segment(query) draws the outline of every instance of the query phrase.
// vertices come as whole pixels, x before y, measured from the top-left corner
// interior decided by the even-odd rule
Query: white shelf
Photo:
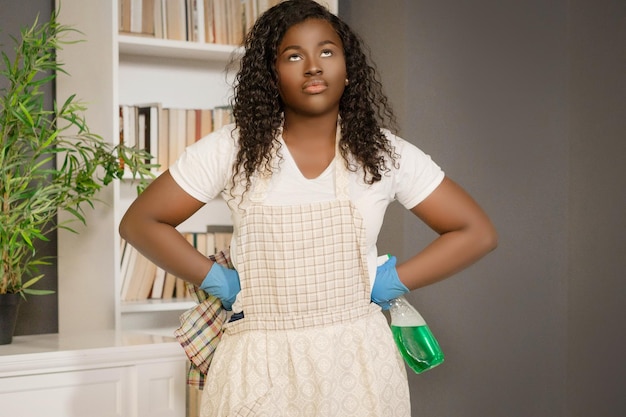
[[[26,374],[31,372],[42,373],[45,368],[51,368],[50,372],[71,369],[76,366],[92,365],[100,365],[111,360],[125,361],[131,358],[141,358],[145,360],[156,358],[161,358],[165,355],[175,359],[186,359],[175,338],[170,333],[169,337],[154,333],[149,334],[134,332],[96,331],[87,333],[73,334],[49,334],[22,336],[14,336],[12,344],[0,346],[0,373],[2,377]]]
[[[129,35],[118,35],[119,52],[121,55],[146,56],[166,58],[175,58],[195,60],[205,60],[223,62],[227,62],[234,56],[240,55],[243,51],[236,46],[230,45],[191,42],[162,39]]]
[[[153,299],[137,301],[125,301],[121,302],[121,314],[150,312],[169,311],[184,311],[194,307],[197,303],[193,300],[188,298],[182,299],[177,299],[174,298],[170,299]]]

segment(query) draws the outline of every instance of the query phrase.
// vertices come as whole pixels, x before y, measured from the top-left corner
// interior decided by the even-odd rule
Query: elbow
[[[480,233],[477,239],[479,245],[485,254],[486,254],[496,249],[498,245],[498,235],[496,229],[491,223],[486,226],[482,228]]]
[[[127,240],[128,240],[129,234],[128,222],[123,218],[120,223],[118,228],[118,232],[122,239]]]
[[[120,222],[118,229],[118,232],[121,238],[129,242],[133,242],[133,226],[132,228],[134,222],[125,215]]]
[[[498,245],[498,234],[493,224],[487,219],[481,219],[481,220],[470,225],[465,229],[466,247],[479,259],[496,249]]]

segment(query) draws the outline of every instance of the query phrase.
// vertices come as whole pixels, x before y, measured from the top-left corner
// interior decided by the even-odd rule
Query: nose
[[[321,75],[323,72],[322,68],[318,61],[314,59],[310,59],[308,67],[305,73],[308,76]]]

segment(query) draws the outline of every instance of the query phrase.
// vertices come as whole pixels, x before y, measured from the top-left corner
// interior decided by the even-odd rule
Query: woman
[[[491,222],[474,200],[419,149],[390,132],[394,119],[373,69],[367,61],[359,38],[345,23],[312,0],[294,0],[281,3],[262,14],[245,40],[246,51],[235,84],[234,107],[235,123],[213,133],[193,145],[130,206],[120,225],[121,235],[161,267],[219,297],[227,309],[243,310],[244,318],[228,323],[211,365],[203,395],[201,416],[411,416],[406,372],[381,309],[391,300],[411,290],[442,280],[481,258],[496,246],[496,234]],[[234,230],[230,253],[237,271],[221,267],[198,253],[174,228],[221,193],[231,208]],[[395,258],[378,268],[376,242],[386,208],[395,199],[440,235],[432,243],[396,268]]]

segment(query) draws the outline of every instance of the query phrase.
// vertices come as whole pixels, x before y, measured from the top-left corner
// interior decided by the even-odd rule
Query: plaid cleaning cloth
[[[214,352],[221,338],[227,314],[220,300],[194,285],[186,282],[187,288],[191,296],[199,305],[187,311],[180,316],[181,326],[173,333],[184,350],[190,361],[187,377],[188,384],[202,390]],[[209,256],[211,260],[229,268],[233,269],[228,249]]]

